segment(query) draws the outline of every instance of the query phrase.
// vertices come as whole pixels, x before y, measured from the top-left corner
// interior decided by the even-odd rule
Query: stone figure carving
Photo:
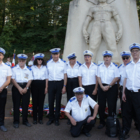
[[[85,39],[87,44],[89,44],[89,49],[94,53],[93,60],[94,61],[95,61],[97,52],[100,46],[102,40],[103,38],[105,42],[108,49],[112,51],[114,55],[113,56],[113,60],[117,62],[119,56],[118,53],[117,44],[121,38],[123,33],[122,24],[121,19],[119,15],[114,7],[108,4],[115,0],[87,0],[90,2],[96,5],[90,8],[86,17],[86,19],[83,26],[83,35]],[[111,21],[113,19],[114,19],[118,28],[117,32],[115,34]],[[87,30],[89,25],[89,24],[93,19],[93,21],[90,33],[90,35]]]

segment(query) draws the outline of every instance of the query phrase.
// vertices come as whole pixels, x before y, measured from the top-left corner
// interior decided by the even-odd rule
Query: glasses
[[[130,52],[135,53],[136,51],[136,53],[140,51],[138,50],[133,50]]]
[[[41,60],[42,62],[42,59],[36,59],[40,61]]]
[[[90,58],[92,56],[87,55],[83,56],[86,58]]]
[[[126,60],[124,59],[128,60],[130,58],[128,57],[122,57],[123,60]]]

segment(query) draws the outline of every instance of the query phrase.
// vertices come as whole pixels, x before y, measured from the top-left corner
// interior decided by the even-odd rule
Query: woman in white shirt
[[[34,64],[31,68],[32,73],[33,77],[33,80],[31,86],[32,97],[33,105],[33,124],[37,124],[37,119],[40,124],[43,124],[43,108],[44,104],[45,94],[47,94],[47,80],[48,78],[47,69],[45,65],[45,62],[43,58],[44,58],[44,54],[40,53],[34,56],[35,59]],[[37,117],[38,115],[38,119]]]

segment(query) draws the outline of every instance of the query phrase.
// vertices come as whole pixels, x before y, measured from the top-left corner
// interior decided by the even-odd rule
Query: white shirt
[[[9,66],[11,66],[11,62],[7,61],[5,64]]]
[[[82,85],[84,85],[84,86],[96,84],[96,80],[97,70],[97,65],[93,63],[92,62],[89,68],[88,68],[85,63],[84,64],[80,66],[79,71],[79,72],[78,76],[82,77]]]
[[[60,81],[64,79],[64,70],[66,63],[65,65],[65,61],[64,63],[60,58],[57,62],[52,61],[54,60],[52,58],[47,64],[48,77],[49,81]]]
[[[114,78],[119,77],[120,77],[119,71],[117,66],[111,62],[111,63],[107,68],[104,63],[103,63],[99,65],[98,64],[98,69],[97,76],[101,78],[101,82],[105,84],[110,84],[113,80]]]
[[[32,73],[27,67],[26,65],[22,70],[18,64],[17,67],[16,65],[13,69],[12,67],[12,79],[16,79],[14,80],[18,83],[27,83],[28,81],[33,79],[32,74]]]
[[[41,66],[39,69],[37,66],[33,66],[32,65],[31,70],[33,76],[33,80],[43,80],[48,79],[48,74],[46,66]]]
[[[127,78],[126,83],[126,87],[128,90],[132,90],[136,92],[138,92],[138,89],[140,89],[140,60],[136,63],[133,62],[133,61],[127,64],[125,68],[124,77],[125,78]]]
[[[123,84],[125,77],[124,79],[125,66],[126,65],[122,64],[119,66],[120,79],[119,85],[120,84],[122,87],[123,85]]]
[[[66,64],[65,68],[64,73],[67,74],[68,79],[69,78],[74,78],[78,77],[78,72],[80,65],[76,62],[74,66],[73,65],[73,69],[71,66],[69,60]]]
[[[8,76],[12,76],[12,73],[11,68],[2,62],[0,65],[0,88],[6,81]]]
[[[72,112],[72,116],[75,120],[77,122],[82,121],[88,117],[90,115],[91,115],[90,107],[94,108],[94,107],[97,103],[89,96],[88,95],[84,95],[81,105],[81,107],[80,107],[78,102],[76,96],[72,97],[69,101],[66,106],[65,111],[66,112],[70,113],[71,110]]]

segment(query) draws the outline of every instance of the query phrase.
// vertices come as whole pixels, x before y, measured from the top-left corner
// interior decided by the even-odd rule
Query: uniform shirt
[[[11,62],[7,61],[5,64],[9,66],[11,66]]]
[[[140,60],[136,63],[133,62],[133,61],[127,64],[125,68],[124,77],[125,78],[127,78],[126,83],[126,87],[128,90],[132,90],[136,92],[138,92],[138,89],[140,89]]]
[[[0,64],[0,88],[6,81],[8,76],[12,76],[12,73],[11,68],[2,62],[2,64]]]
[[[125,66],[126,65],[122,64],[119,66],[120,79],[119,85],[120,84],[122,87],[123,85],[123,84],[125,77],[124,79]]]
[[[87,85],[91,85],[96,84],[96,79],[97,69],[97,65],[93,63],[92,62],[89,68],[88,68],[85,63],[84,64],[80,66],[79,71],[79,72],[78,76],[82,77],[82,85],[86,86]]]
[[[18,83],[27,83],[28,81],[33,79],[32,74],[32,73],[27,67],[26,65],[22,70],[18,64],[17,67],[16,65],[13,69],[12,67],[12,79],[16,79],[14,80]]]
[[[119,71],[117,66],[113,63],[111,61],[111,63],[107,68],[104,63],[100,63],[102,64],[98,65],[98,69],[97,76],[101,78],[101,82],[105,84],[110,84],[113,80],[114,78],[119,77],[120,77]]]
[[[54,60],[52,58],[47,64],[48,77],[49,81],[60,81],[64,79],[64,71],[65,65],[66,65],[64,61],[60,59],[56,62],[52,61]]]
[[[78,72],[80,65],[76,62],[74,66],[73,65],[73,69],[70,65],[70,62],[67,62],[65,68],[64,73],[67,74],[68,79],[69,78],[74,78],[78,77]]]
[[[48,79],[48,75],[46,66],[41,66],[39,69],[37,66],[33,66],[32,65],[31,70],[33,76],[33,80],[43,80]]]
[[[90,115],[91,115],[90,107],[94,108],[94,107],[97,103],[89,96],[88,95],[84,95],[81,105],[81,107],[80,107],[76,97],[75,96],[71,98],[69,102],[68,102],[66,106],[65,111],[66,112],[70,113],[71,110],[72,112],[72,116],[75,120],[77,122],[82,121],[88,117]]]

